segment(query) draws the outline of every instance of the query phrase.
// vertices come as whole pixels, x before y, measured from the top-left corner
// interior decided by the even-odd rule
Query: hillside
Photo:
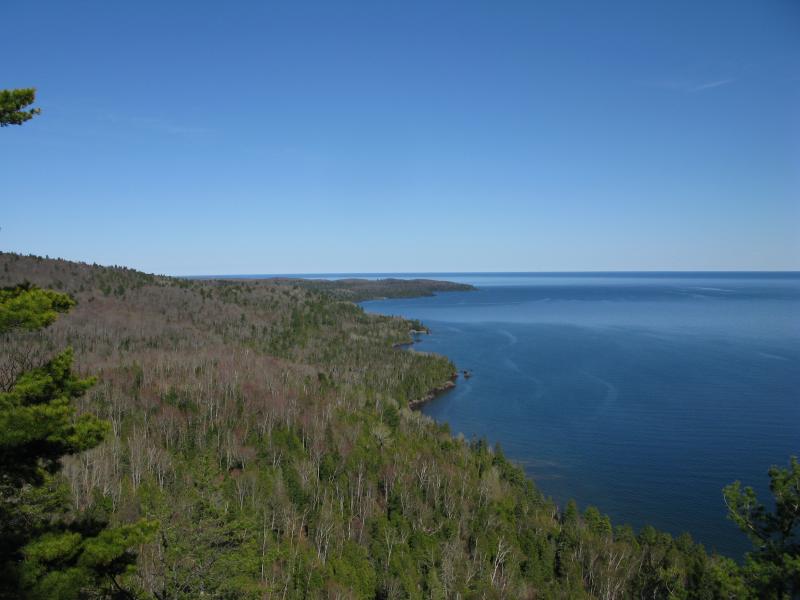
[[[408,406],[448,380],[456,368],[445,357],[395,350],[393,345],[409,341],[412,322],[366,313],[350,301],[375,295],[368,285],[342,282],[334,286],[263,280],[205,281],[152,276],[132,270],[0,253],[0,287],[26,282],[70,293],[79,304],[45,331],[4,336],[0,361],[0,386],[6,390],[20,371],[71,345],[81,373],[99,375],[99,383],[81,400],[80,411],[90,411],[111,422],[111,435],[100,447],[69,459],[64,470],[74,511],[105,510],[119,523],[152,516],[161,524],[155,540],[139,548],[137,569],[123,582],[140,598],[748,598],[734,562],[707,554],[686,535],[676,539],[648,528],[637,534],[627,527],[615,527],[595,508],[579,514],[573,504],[561,513],[500,451],[479,440],[462,440]]]
[[[399,279],[395,278],[371,279],[350,278],[329,280],[325,279],[305,279],[276,277],[265,280],[273,283],[299,287],[326,292],[336,298],[358,302],[371,299],[431,296],[438,292],[471,291],[476,290],[472,285],[428,279]],[[225,278],[221,281],[236,282],[248,282],[254,279],[230,278]]]

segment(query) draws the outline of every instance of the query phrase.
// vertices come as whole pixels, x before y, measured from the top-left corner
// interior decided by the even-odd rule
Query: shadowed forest
[[[75,400],[79,415],[92,413],[109,424],[102,444],[63,459],[63,468],[47,479],[52,493],[64,494],[67,520],[91,514],[120,527],[146,518],[153,530],[129,548],[132,564],[117,577],[82,590],[83,597],[182,599],[197,598],[720,598],[785,597],[769,583],[786,575],[762,575],[751,558],[743,568],[729,558],[709,555],[686,534],[676,538],[648,527],[639,532],[613,524],[594,507],[580,511],[573,503],[561,511],[499,450],[480,440],[463,440],[408,406],[452,378],[455,368],[445,357],[395,349],[424,325],[397,318],[369,315],[349,300],[392,293],[340,282],[334,286],[263,280],[191,280],[154,276],[127,269],[0,253],[0,288],[25,283],[68,294],[77,304],[47,328],[2,333],[0,391],[9,393],[21,375],[72,347],[76,373],[98,380]],[[404,284],[397,293],[407,295],[415,292]]]

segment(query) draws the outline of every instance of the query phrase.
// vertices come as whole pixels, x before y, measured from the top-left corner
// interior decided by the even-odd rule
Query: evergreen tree
[[[729,510],[729,517],[751,539],[755,548],[747,557],[745,571],[754,587],[762,597],[779,599],[800,597],[800,465],[796,457],[792,457],[788,470],[774,466],[769,470],[770,490],[774,498],[775,510],[771,513],[758,499],[752,487],[742,488],[738,481],[724,488],[724,497]]]
[[[155,523],[142,521],[137,524],[111,528],[97,514],[70,518],[65,486],[56,478],[63,456],[89,450],[101,443],[108,429],[107,423],[92,415],[77,416],[73,401],[94,384],[94,378],[79,378],[72,371],[72,349],[67,349],[40,367],[21,374],[9,391],[0,393],[0,582],[0,598],[79,598],[89,590],[102,594],[103,590],[124,595],[115,577],[130,568],[136,558],[128,549],[141,543],[154,531]],[[68,295],[23,285],[0,291],[0,335],[9,336],[16,329],[34,329],[52,324],[58,314],[75,305]]]
[[[35,88],[24,88],[26,89],[0,90],[0,127],[12,125],[20,125],[40,113],[40,109],[36,108],[24,110],[35,101]]]
[[[15,328],[31,330],[42,328],[52,323],[57,317],[59,312],[64,312],[70,309],[75,303],[68,295],[52,291],[36,288],[26,283],[14,287],[0,290],[0,333],[7,332]]]
[[[157,523],[144,520],[132,525],[109,528],[103,514],[70,515],[66,485],[57,477],[63,456],[88,450],[100,444],[108,430],[107,423],[90,414],[77,416],[73,401],[94,384],[95,378],[79,378],[72,371],[72,350],[68,348],[41,366],[19,374],[10,389],[0,392],[0,598],[54,598],[65,599],[106,595],[131,597],[118,583],[116,576],[131,568],[136,558],[129,549],[142,543],[154,532]],[[0,336],[7,339],[18,330],[36,330],[50,325],[58,316],[76,304],[68,295],[23,284],[0,290]],[[0,90],[0,126],[20,125],[40,112],[38,108],[23,110],[35,101],[35,89]]]

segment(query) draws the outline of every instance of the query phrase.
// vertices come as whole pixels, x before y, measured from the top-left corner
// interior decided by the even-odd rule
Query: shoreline
[[[409,401],[408,406],[410,410],[418,410],[425,404],[433,400],[446,392],[451,390],[456,387],[457,373],[456,371],[449,380],[431,390],[424,396],[415,400]]]
[[[433,400],[443,394],[455,388],[459,373],[458,369],[454,370],[449,379],[439,385],[432,388],[422,397],[408,401],[408,408],[411,410],[418,410],[425,404]],[[430,331],[427,327],[423,330],[418,330],[412,329],[409,331],[410,341],[406,342],[393,344],[392,348],[396,350],[415,352],[413,345],[419,341],[413,336],[424,334],[429,335]]]
[[[430,389],[421,397],[408,401],[408,408],[411,410],[418,410],[424,405],[456,387],[459,374],[458,369],[449,357],[442,355],[449,360],[454,367],[454,370],[448,379],[442,383]],[[408,332],[408,341],[402,342],[397,342],[392,344],[392,349],[397,350],[415,352],[413,346],[420,341],[416,336],[424,335],[430,335],[431,331],[425,324],[417,320],[401,316],[399,317],[412,325]],[[392,315],[376,312],[375,314],[390,317],[399,315]],[[355,303],[363,310],[362,301]],[[466,369],[463,376],[468,377]],[[475,291],[474,286],[470,286]],[[374,297],[372,300],[379,299]],[[390,299],[388,298],[378,298],[381,299]]]

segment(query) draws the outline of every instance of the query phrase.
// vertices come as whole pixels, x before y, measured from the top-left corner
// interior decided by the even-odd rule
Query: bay
[[[423,413],[448,424],[453,432],[501,444],[506,454],[524,467],[540,489],[562,506],[572,497],[583,508],[594,504],[617,524],[627,523],[637,528],[649,524],[677,535],[686,531],[708,548],[739,558],[749,547],[746,539],[727,518],[721,488],[737,479],[755,488],[764,500],[768,500],[768,467],[786,464],[800,449],[800,273],[477,273],[473,274],[425,274],[429,277],[474,284],[478,291],[447,293],[431,297],[363,302],[366,311],[421,319],[432,331],[418,338],[415,350],[443,353],[472,375],[459,378],[457,387],[422,407]]]

